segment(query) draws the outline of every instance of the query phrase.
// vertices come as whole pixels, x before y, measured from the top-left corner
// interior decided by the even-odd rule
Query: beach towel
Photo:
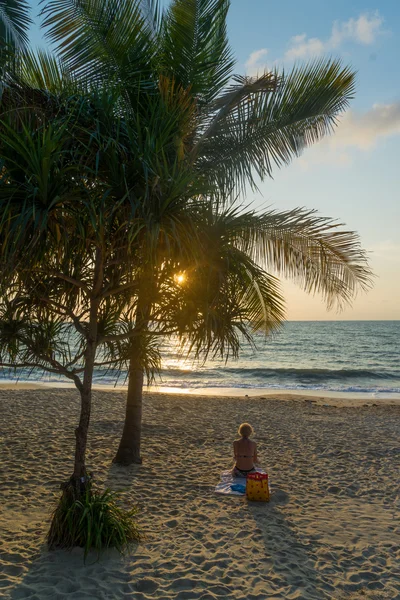
[[[226,495],[242,496],[246,496],[246,478],[233,477],[230,470],[222,471],[220,482],[216,485],[215,489],[215,493]],[[265,473],[262,469],[256,468],[256,472]]]

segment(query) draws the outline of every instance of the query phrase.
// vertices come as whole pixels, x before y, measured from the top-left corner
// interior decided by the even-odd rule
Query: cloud
[[[291,46],[286,52],[284,56],[284,60],[294,60],[298,58],[305,58],[311,56],[317,56],[323,54],[325,50],[324,43],[320,39],[316,38],[307,38],[306,34],[302,34],[291,38]]]
[[[268,53],[268,49],[264,48],[255,51],[251,53],[248,59],[245,64],[248,75],[256,75],[260,70],[264,70],[265,66],[265,58]]]
[[[367,150],[373,147],[377,143],[379,139],[394,135],[400,135],[400,101],[392,104],[374,104],[371,109],[361,114],[355,111],[349,111],[345,113],[336,132],[332,137],[330,141],[332,146],[342,148],[355,147],[362,150]]]
[[[284,56],[284,60],[291,61],[298,59],[303,59],[321,55],[328,52],[338,49],[344,42],[349,41],[365,45],[371,45],[382,32],[383,19],[377,10],[375,13],[366,13],[362,14],[356,19],[352,18],[345,22],[334,22],[332,28],[330,37],[324,41],[318,38],[309,38],[305,33],[291,38],[289,47]]]
[[[299,59],[305,59],[319,56],[336,50],[344,43],[349,41],[363,45],[370,45],[374,43],[378,36],[383,33],[383,27],[384,20],[378,11],[371,13],[363,13],[357,19],[351,18],[344,22],[335,21],[332,26],[330,37],[325,40],[315,37],[309,38],[305,33],[292,37],[290,41],[289,46],[283,57],[283,61],[293,61]],[[249,75],[255,75],[266,69],[266,58],[269,52],[268,48],[262,48],[252,52],[245,63],[246,70]]]
[[[350,110],[342,116],[340,124],[332,135],[318,143],[316,148],[308,151],[301,157],[300,162],[303,167],[318,164],[338,164],[344,166],[350,165],[352,161],[351,150],[367,151],[371,149],[381,140],[391,136],[400,135],[400,101],[390,104],[374,104],[369,110],[362,113]]]
[[[369,14],[367,13],[360,15],[358,19],[350,19],[346,22],[342,23],[335,22],[333,26],[330,42],[334,47],[338,47],[342,42],[350,39],[365,45],[370,45],[374,43],[377,37],[382,31],[383,19],[377,10],[375,13]]]

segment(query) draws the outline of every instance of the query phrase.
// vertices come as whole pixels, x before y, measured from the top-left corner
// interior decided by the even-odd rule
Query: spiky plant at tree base
[[[131,543],[140,541],[141,535],[135,523],[137,512],[136,508],[125,510],[119,507],[116,501],[116,494],[107,489],[102,493],[92,489],[91,484],[87,484],[79,499],[63,495],[53,515],[51,526],[47,538],[49,548],[67,548],[80,547],[84,548],[84,557],[86,558],[90,550],[94,550],[98,554],[109,548],[115,548],[122,553]]]

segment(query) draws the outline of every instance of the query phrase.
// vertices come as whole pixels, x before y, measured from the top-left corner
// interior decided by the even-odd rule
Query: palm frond
[[[133,86],[133,84],[148,85],[152,77],[151,63],[155,48],[149,25],[141,12],[141,0],[51,0],[44,5],[42,12],[44,19],[44,26],[47,30],[47,36],[56,46],[67,66],[83,80],[101,83],[106,77],[109,82],[113,80]]]
[[[188,293],[183,295],[183,303],[180,307],[180,323],[182,344],[188,354],[193,352],[195,356],[205,359],[210,355],[228,359],[239,355],[242,337],[250,344],[254,343],[252,333],[258,331],[268,334],[278,329],[284,319],[284,304],[278,280],[263,270],[241,253],[231,251],[226,258],[230,265],[225,272],[219,270],[217,278],[213,274],[211,265],[206,269],[197,269],[193,275],[195,281],[191,280]]]
[[[355,75],[349,68],[343,67],[339,60],[320,60],[301,67],[295,67],[288,75],[275,73],[272,79],[278,82],[276,86],[269,85],[265,90],[258,90],[245,95],[220,117],[214,122],[215,126],[209,128],[209,136],[200,135],[201,150],[197,150],[198,168],[209,173],[210,177],[215,178],[221,188],[232,188],[232,193],[243,192],[247,184],[255,186],[257,177],[262,179],[272,175],[273,165],[280,167],[287,164],[307,147],[333,131],[341,113],[345,110],[354,94]],[[262,75],[261,82],[265,79],[266,75]]]
[[[243,102],[251,102],[254,97],[259,94],[263,94],[276,90],[279,81],[276,73],[266,73],[259,77],[251,77],[236,75],[233,78],[233,83],[220,95],[211,103],[207,107],[205,122],[202,126],[204,130],[190,153],[195,157],[199,154],[202,142],[212,137],[218,128],[219,122],[225,119],[235,109]]]
[[[150,30],[155,38],[159,34],[162,21],[163,12],[160,7],[159,0],[140,0],[140,6],[141,12]]]
[[[261,213],[240,213],[238,209],[228,210],[224,216],[230,229],[231,242],[239,249],[263,268],[273,271],[282,276],[293,280],[309,293],[320,293],[330,309],[336,304],[340,309],[343,303],[349,303],[360,288],[366,290],[371,286],[372,276],[366,252],[361,248],[359,237],[355,232],[344,230],[342,224],[333,219],[320,216],[314,210],[298,209],[282,212],[272,211]]]
[[[74,80],[66,65],[61,62],[54,54],[41,50],[34,52],[26,49],[20,56],[18,67],[18,77],[17,81],[20,86],[23,85],[40,90],[48,97],[52,94],[57,94],[76,91],[78,87],[78,83],[73,84]]]
[[[30,4],[25,0],[0,0],[0,39],[1,43],[9,44],[16,49],[20,49],[24,47],[28,44],[28,30],[32,21],[30,17]]]
[[[3,268],[14,269],[18,260],[23,260],[25,267],[47,253],[49,236],[57,238],[60,234],[60,226],[68,220],[69,211],[79,211],[89,190],[82,175],[83,166],[75,156],[79,144],[72,144],[74,127],[74,120],[69,117],[58,119],[53,114],[51,122],[47,122],[42,113],[33,115],[28,111],[20,110],[17,125],[13,114],[5,115],[0,122],[1,135],[0,152],[0,162],[2,173],[0,180],[0,254]],[[87,230],[87,225],[82,223],[83,228]],[[81,150],[79,155],[82,160],[83,155]]]
[[[162,54],[162,71],[175,80],[186,89],[190,88],[192,94],[202,103],[213,100],[230,78],[234,62],[227,38],[226,29],[226,18],[229,7],[229,0],[174,0],[166,12],[164,20]]]

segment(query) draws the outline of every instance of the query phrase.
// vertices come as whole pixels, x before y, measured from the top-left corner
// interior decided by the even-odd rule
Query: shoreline
[[[239,388],[189,388],[150,387],[144,389],[144,396],[158,396],[165,398],[170,396],[178,398],[186,397],[193,399],[210,399],[219,398],[227,400],[237,399],[252,400],[271,400],[303,402],[320,406],[345,407],[390,406],[400,406],[400,394],[394,394],[389,397],[378,397],[374,394],[355,392],[351,393],[320,390],[304,390],[280,389],[274,390],[262,388],[245,389]],[[73,384],[53,382],[49,383],[41,382],[0,382],[0,390],[8,391],[43,390],[56,392],[76,389]],[[93,385],[93,392],[127,393],[127,386],[111,386]]]

